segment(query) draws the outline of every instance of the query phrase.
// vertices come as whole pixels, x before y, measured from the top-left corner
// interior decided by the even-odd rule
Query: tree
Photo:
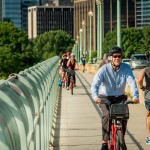
[[[141,53],[141,51],[140,46],[142,42],[141,40],[143,36],[142,33],[142,29],[134,28],[126,28],[128,29],[123,29],[122,32],[122,47],[124,51],[125,57],[127,57],[127,58],[131,56],[131,54],[136,53]]]
[[[42,61],[51,57],[52,56],[56,55],[61,56],[62,54],[67,52],[71,50],[75,42],[70,35],[63,31],[59,30],[57,31],[52,31],[46,32],[43,34],[34,39],[33,44],[34,42],[34,50],[38,59],[41,61]]]
[[[117,30],[116,29],[112,32],[108,32],[105,37],[104,39],[103,50],[103,54],[106,53],[108,53],[110,49],[111,48],[117,45]]]
[[[0,22],[0,65],[0,76],[7,77],[10,73],[15,72],[19,73],[18,72],[34,64],[34,56],[30,48],[31,48],[31,42],[29,42],[27,33],[19,29],[13,25],[13,23],[4,22]]]
[[[122,48],[124,51],[125,57],[129,57],[132,55],[130,54],[137,53],[142,53],[141,46],[143,42],[142,41],[143,36],[142,31],[142,29],[134,28],[128,28],[126,29],[122,29],[121,31],[122,39],[121,37],[122,44]],[[117,31],[116,29],[112,32],[108,32],[105,37],[104,42],[103,53],[108,53],[110,48],[115,47],[113,46],[117,46]]]
[[[143,53],[150,53],[150,27],[144,27],[142,31],[143,31],[142,34],[143,32],[142,42],[140,47]]]

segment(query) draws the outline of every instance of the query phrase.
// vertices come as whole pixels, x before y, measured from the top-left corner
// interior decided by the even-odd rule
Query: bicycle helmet
[[[66,53],[61,56],[63,57],[67,57],[67,54]]]
[[[72,53],[70,56],[71,58],[71,56],[75,56],[76,55]]]
[[[110,49],[109,54],[110,56],[114,54],[114,53],[118,53],[123,54],[123,50],[119,47],[114,47]]]

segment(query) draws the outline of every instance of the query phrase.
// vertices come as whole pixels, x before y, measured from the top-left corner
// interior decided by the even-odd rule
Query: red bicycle
[[[122,127],[123,127],[123,121],[124,121],[128,122],[127,121],[129,118],[129,111],[128,104],[137,104],[137,103],[130,100],[116,104],[111,104],[111,102],[107,100],[108,101],[103,100],[102,103],[104,104],[108,104],[110,109],[110,115],[111,125],[110,140],[108,144],[108,148],[111,150],[127,150],[124,138],[125,134]]]

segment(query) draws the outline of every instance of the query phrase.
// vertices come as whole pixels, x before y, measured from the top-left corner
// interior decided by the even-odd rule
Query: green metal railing
[[[58,70],[58,63],[59,57],[54,57],[49,59],[30,68],[20,72],[19,74],[14,74],[7,80],[1,80],[0,83],[0,150],[48,150],[49,148],[50,134],[52,129],[53,117],[56,99],[58,92],[58,77],[59,79]]]

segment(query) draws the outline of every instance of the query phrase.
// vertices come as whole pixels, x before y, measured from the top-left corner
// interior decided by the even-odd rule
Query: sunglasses
[[[122,58],[122,55],[113,55],[113,58]]]

